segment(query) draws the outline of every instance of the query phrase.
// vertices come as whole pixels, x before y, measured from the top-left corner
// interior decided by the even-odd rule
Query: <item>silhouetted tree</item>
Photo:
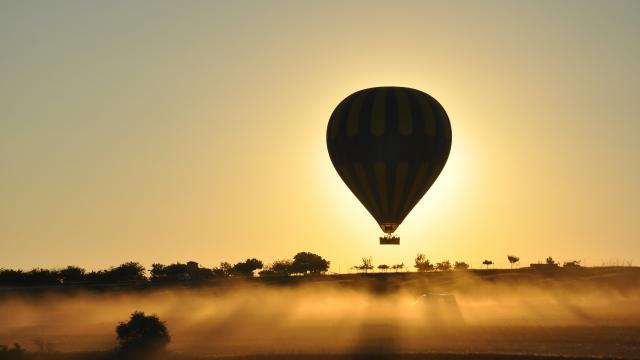
[[[404,263],[399,263],[401,264],[395,264],[390,267],[397,272],[403,269],[404,269],[405,266]]]
[[[454,270],[465,270],[469,269],[469,265],[465,262],[460,262],[456,261],[454,265]]]
[[[64,283],[77,282],[81,282],[86,280],[85,276],[86,270],[83,268],[75,266],[68,266],[58,272],[60,280]]]
[[[145,353],[159,351],[163,350],[170,341],[170,336],[166,326],[156,315],[145,315],[144,312],[137,311],[131,314],[129,321],[120,323],[116,328],[117,337],[121,349],[127,352],[134,352]]]
[[[92,271],[85,274],[85,278],[87,282],[92,283],[107,283],[112,281],[109,276],[109,270],[100,270],[96,271]]]
[[[227,262],[221,262],[219,267],[215,267],[211,270],[215,276],[230,276],[233,271],[233,265]]]
[[[146,281],[147,279],[145,275],[145,268],[140,264],[136,262],[126,262],[117,267],[113,267],[107,270],[101,270],[85,273],[84,278],[87,282],[94,283],[106,283],[123,282],[142,281]]]
[[[370,257],[363,257],[362,259],[362,263],[363,264],[354,266],[354,268],[365,273],[366,273],[374,268],[372,262],[372,258]]]
[[[381,264],[380,266],[379,264],[377,268],[383,272],[388,272],[386,271],[390,268],[389,266],[385,264]]]
[[[487,270],[489,266],[493,264],[493,261],[489,260],[485,260],[481,263],[486,266]]]
[[[255,258],[251,258],[246,260],[243,262],[236,263],[233,267],[233,273],[244,276],[248,276],[250,277],[254,275],[254,271],[263,268],[263,262]]]
[[[452,267],[450,262],[448,261],[450,260],[446,260],[436,264],[435,269],[439,271],[450,271]]]
[[[165,279],[166,277],[165,270],[164,272],[165,265],[158,263],[154,263],[151,265],[150,274],[150,280],[155,281],[159,281]]]
[[[415,259],[415,263],[414,267],[420,272],[425,272],[434,270],[434,267],[426,257],[425,254],[420,253],[419,255],[418,253]]]
[[[287,259],[280,260],[274,261],[271,265],[259,272],[259,276],[289,276],[291,273],[292,261]]]
[[[159,278],[163,280],[178,281],[184,281],[191,280],[192,277],[189,271],[189,267],[185,264],[179,262],[172,264],[166,265],[162,267],[162,276]]]
[[[518,263],[520,260],[520,258],[516,256],[512,255],[507,255],[508,260],[510,263],[511,268],[513,268],[513,265]]]
[[[142,281],[146,280],[145,272],[145,268],[141,264],[137,262],[127,262],[118,266],[107,271],[107,277],[109,281],[116,282],[121,282]]]
[[[546,264],[549,265],[557,265],[557,264],[554,259],[550,256],[547,258],[546,259]]]
[[[308,252],[299,252],[294,256],[293,261],[290,268],[292,273],[297,274],[320,274],[326,272],[329,268],[330,262],[324,259],[319,255]]]
[[[26,277],[25,273],[21,270],[5,269],[0,269],[0,284],[7,286],[18,286],[26,284]]]
[[[39,268],[35,268],[24,274],[24,284],[27,285],[32,286],[53,285],[57,285],[61,283],[60,276],[58,272],[46,269]]]
[[[289,275],[291,274],[293,262],[291,260],[287,259],[281,259],[283,260],[278,260],[273,262],[271,266],[272,271],[273,271],[278,274],[285,275]]]
[[[178,262],[174,264],[167,265],[157,264],[152,264],[151,275],[151,280],[155,281],[168,280],[179,281],[192,280],[196,281],[201,280],[206,280],[211,278],[215,275],[211,269],[200,267],[198,263],[194,261],[190,261],[185,264]]]

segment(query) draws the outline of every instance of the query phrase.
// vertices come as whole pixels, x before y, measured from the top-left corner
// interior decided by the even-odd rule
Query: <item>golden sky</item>
[[[195,260],[208,266],[255,256],[267,262],[292,256],[299,251],[313,251],[332,261],[332,270],[345,272],[363,256],[372,256],[375,264],[411,263],[416,253],[424,251],[431,260],[464,260],[478,268],[486,257],[504,268],[507,254],[519,255],[524,265],[551,256],[559,260],[581,259],[588,265],[639,259],[640,107],[640,1],[438,1],[199,1],[163,2],[8,1],[0,3],[0,267],[51,267],[73,264],[95,269],[134,259],[145,264]],[[435,96],[448,112],[454,133],[451,155],[439,179],[399,228],[401,246],[378,246],[379,227],[339,178],[326,154],[325,133],[329,115],[343,98],[359,89],[385,85],[413,87]]]

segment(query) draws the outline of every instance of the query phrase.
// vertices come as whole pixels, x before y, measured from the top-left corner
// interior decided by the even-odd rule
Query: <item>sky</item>
[[[331,260],[331,271],[347,272],[364,257],[372,257],[374,265],[401,263],[410,267],[417,252],[434,261],[464,261],[478,268],[488,258],[498,267],[508,267],[507,254],[519,255],[523,266],[553,256],[557,261],[580,260],[591,266],[640,262],[640,145],[637,138],[640,131],[640,1],[314,1],[4,1],[0,3],[0,268],[58,267],[73,264],[96,270],[131,260],[145,264],[195,260],[206,266],[256,257],[267,263],[307,250]],[[429,93],[444,106],[452,122],[453,140],[450,158],[439,179],[398,228],[401,246],[379,246],[380,228],[339,178],[327,154],[325,134],[330,113],[343,98],[360,89],[387,85],[412,87]]]

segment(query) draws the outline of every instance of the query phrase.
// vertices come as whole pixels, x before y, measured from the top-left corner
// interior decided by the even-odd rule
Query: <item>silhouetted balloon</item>
[[[401,87],[377,87],[358,91],[345,98],[336,108],[330,118],[327,129],[327,146],[331,161],[344,182],[376,220],[386,234],[392,234],[435,181],[446,163],[451,147],[451,126],[445,110],[434,98],[418,90]]]

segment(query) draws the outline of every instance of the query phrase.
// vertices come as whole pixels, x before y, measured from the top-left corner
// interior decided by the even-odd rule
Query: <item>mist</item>
[[[343,282],[336,281],[304,282],[295,286],[266,284],[254,281],[236,282],[232,285],[199,287],[171,286],[142,290],[95,291],[79,290],[70,292],[4,293],[0,299],[0,344],[19,342],[28,349],[35,349],[38,342],[56,351],[90,351],[111,349],[116,346],[115,326],[137,310],[156,314],[166,323],[172,339],[168,349],[179,353],[203,355],[234,355],[264,353],[340,353],[363,352],[496,352],[574,355],[633,355],[640,343],[640,290],[632,286],[617,286],[601,281],[558,280],[550,278],[493,281],[467,273],[442,276],[439,282],[425,278],[409,281],[366,279]],[[598,347],[584,346],[596,342]],[[556,344],[551,351],[547,345]]]

